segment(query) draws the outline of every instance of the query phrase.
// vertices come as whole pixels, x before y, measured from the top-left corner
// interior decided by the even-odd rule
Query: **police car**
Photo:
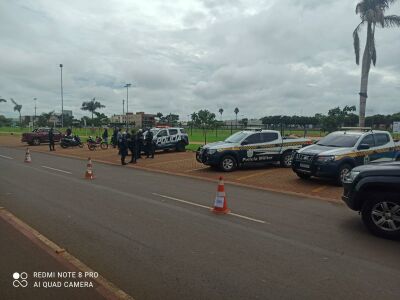
[[[400,159],[400,144],[393,141],[391,134],[385,131],[378,131],[365,128],[350,128],[335,132],[328,135],[315,144],[301,149],[296,152],[293,158],[292,169],[300,178],[309,178],[312,176],[334,178],[340,185],[345,177],[353,167],[370,163],[371,162],[380,162],[391,161]]]
[[[278,162],[284,167],[291,167],[292,153],[296,150],[301,148],[302,146],[312,144],[311,140],[303,138],[282,138],[279,131],[269,130],[261,130],[259,131],[241,131],[236,133],[229,137],[224,141],[208,144],[199,148],[196,154],[197,161],[210,166],[217,167],[226,172],[234,171],[239,166],[249,163],[255,163]]]
[[[155,150],[175,150],[179,152],[184,152],[186,147],[189,143],[189,139],[187,134],[183,128],[173,127],[167,128],[152,128],[150,129],[153,134],[153,141],[155,145]],[[144,134],[144,137],[147,133],[147,130]]]

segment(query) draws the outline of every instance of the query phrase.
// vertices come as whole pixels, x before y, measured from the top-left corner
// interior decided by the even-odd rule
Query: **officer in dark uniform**
[[[144,149],[144,139],[142,130],[141,128],[137,134],[138,138],[137,136],[137,159],[141,158],[141,153]]]
[[[50,151],[55,151],[54,136],[53,127],[51,127],[48,134],[49,143],[49,147]]]
[[[146,157],[149,158],[150,154],[152,159],[154,158],[155,146],[154,148],[153,138],[153,134],[151,130],[148,130],[146,136]]]
[[[134,163],[134,165],[137,161],[137,135],[134,129],[132,129],[130,136],[130,142],[128,142],[128,147],[131,152],[131,159],[129,163]]]
[[[121,163],[122,165],[126,165],[125,159],[128,154],[128,146],[127,142],[126,135],[122,135],[121,140],[120,138],[119,149],[120,150],[119,152],[121,156]]]

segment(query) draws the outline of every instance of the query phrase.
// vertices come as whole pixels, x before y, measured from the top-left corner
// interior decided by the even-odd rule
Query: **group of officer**
[[[154,158],[155,148],[155,144],[153,140],[153,134],[151,130],[147,130],[145,135],[141,129],[137,131],[134,128],[130,131],[124,132],[120,129],[115,129],[113,135],[113,146],[116,147],[117,146],[119,150],[119,154],[121,157],[121,164],[126,165],[125,159],[131,151],[131,159],[128,163],[136,163],[138,159],[140,159],[143,151],[145,153],[147,158]]]

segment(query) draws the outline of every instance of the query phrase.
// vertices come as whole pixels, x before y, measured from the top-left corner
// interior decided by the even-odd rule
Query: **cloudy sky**
[[[224,110],[224,118],[232,118],[235,106],[240,108],[239,117],[259,117],[275,114],[295,114],[312,115],[318,112],[326,113],[329,108],[340,105],[357,104],[361,69],[355,64],[351,33],[360,21],[354,11],[356,0],[150,0],[146,1],[132,0],[1,0],[0,5],[0,98],[13,98],[23,105],[22,114],[33,114],[33,97],[37,98],[38,113],[61,109],[60,90],[60,63],[64,64],[64,109],[72,109],[78,118],[85,114],[80,108],[82,102],[95,97],[106,106],[105,114],[122,113],[122,99],[126,98],[125,83],[133,83],[134,87],[130,89],[129,111],[179,113],[184,121],[191,112],[205,108],[217,113],[221,106]],[[371,71],[367,114],[400,112],[400,29],[377,29],[376,39],[378,58],[377,67]],[[0,104],[0,113],[15,118],[10,101]],[[390,9],[389,14],[400,14],[400,2]]]

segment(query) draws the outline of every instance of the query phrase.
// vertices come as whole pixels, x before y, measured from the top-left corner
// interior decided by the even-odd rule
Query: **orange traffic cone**
[[[31,163],[32,160],[31,159],[30,151],[28,147],[26,150],[25,158],[24,162],[27,163]]]
[[[227,206],[226,194],[225,193],[224,186],[224,182],[222,176],[219,178],[219,182],[215,200],[214,203],[214,207],[212,210],[214,213],[219,214],[226,214],[230,212],[230,211]]]
[[[85,178],[88,179],[94,179],[94,176],[92,168],[92,162],[90,157],[88,158],[87,169],[85,174]]]

